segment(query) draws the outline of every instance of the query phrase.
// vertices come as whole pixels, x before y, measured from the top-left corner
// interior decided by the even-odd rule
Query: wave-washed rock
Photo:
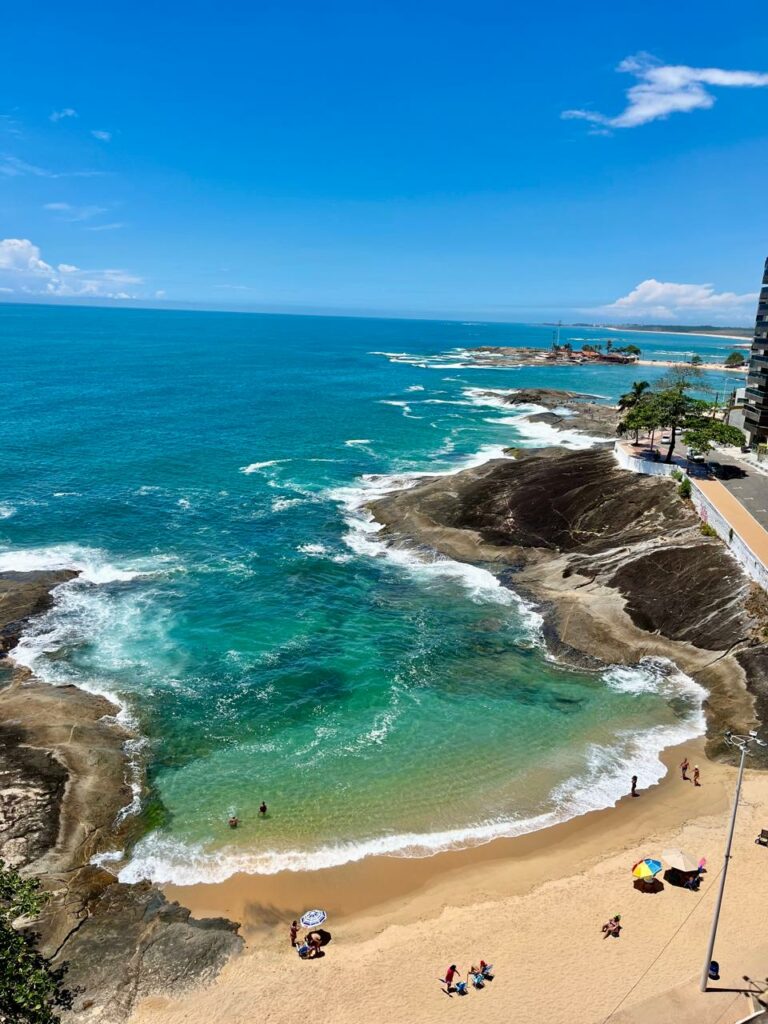
[[[419,544],[455,559],[487,565],[505,583],[537,602],[544,614],[547,639],[556,656],[575,664],[634,663],[647,654],[669,657],[708,688],[707,712],[710,729],[710,753],[721,753],[718,737],[723,724],[742,729],[754,726],[756,713],[765,721],[768,717],[768,649],[762,642],[766,617],[755,587],[719,540],[702,536],[698,517],[671,480],[632,474],[619,468],[611,451],[601,447],[578,451],[554,449],[520,451],[514,459],[496,460],[448,477],[427,479],[408,490],[389,495],[371,504],[371,511],[393,543]]]
[[[511,391],[489,391],[484,393],[511,406],[528,405],[543,406],[546,411],[531,414],[526,418],[533,423],[545,423],[557,429],[576,430],[596,438],[614,438],[622,415],[615,406],[594,400],[597,396],[567,390],[547,388],[528,388]]]
[[[242,946],[237,924],[221,919],[195,921],[179,903],[169,903],[160,890],[148,883],[122,885],[107,871],[91,866],[92,856],[125,845],[135,820],[120,815],[131,799],[125,744],[132,736],[116,719],[118,708],[106,699],[71,686],[49,686],[5,661],[0,679],[0,858],[40,881],[51,896],[43,914],[33,925],[45,954],[68,966],[67,985],[78,990],[73,1016],[80,1021],[119,1024],[128,1017],[136,1000],[153,993],[178,992],[186,986],[210,980]],[[51,606],[51,589],[74,578],[72,573],[0,573],[0,635],[6,651],[17,641],[28,619]]]

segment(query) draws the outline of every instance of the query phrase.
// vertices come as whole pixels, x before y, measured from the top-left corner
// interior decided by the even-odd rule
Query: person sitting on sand
[[[229,827],[233,829],[237,828],[239,824],[239,820],[236,815],[232,814],[228,820]]]
[[[494,976],[493,977],[492,971],[493,965],[488,964],[482,958],[480,961],[480,969],[481,973],[485,979],[492,980]]]
[[[319,955],[321,950],[322,940],[321,936],[316,932],[311,932],[306,936],[305,941],[308,945],[310,949],[310,956],[315,957]]]
[[[485,979],[480,968],[472,964],[468,972],[469,976],[472,978],[474,987],[478,989],[484,987]]]
[[[604,934],[604,939],[609,936],[618,937],[622,928],[620,923],[622,915],[618,914],[612,917],[609,922],[603,925],[601,930]]]
[[[293,920],[290,927],[290,941],[292,948],[296,945],[298,930],[298,924],[296,920]]]

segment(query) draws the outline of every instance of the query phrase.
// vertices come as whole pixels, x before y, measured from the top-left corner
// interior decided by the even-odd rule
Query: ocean
[[[131,745],[135,792],[126,814],[144,813],[145,832],[127,855],[112,854],[121,879],[187,882],[221,880],[237,870],[268,873],[334,865],[376,853],[413,857],[530,831],[617,801],[635,773],[644,787],[663,775],[659,750],[703,732],[702,689],[670,663],[659,660],[589,672],[563,669],[546,652],[538,611],[500,584],[490,570],[384,545],[364,508],[365,500],[424,474],[449,474],[499,455],[506,446],[587,445],[590,439],[527,422],[531,408],[509,409],[478,393],[486,389],[543,386],[579,390],[612,401],[639,376],[653,381],[662,371],[646,367],[533,367],[490,370],[469,368],[460,349],[479,344],[550,344],[553,328],[522,325],[39,306],[0,305],[3,416],[0,485],[0,570],[76,567],[82,576],[58,588],[54,608],[30,625],[14,657],[53,684],[72,683],[113,698],[140,738]],[[656,334],[626,335],[650,357],[720,356],[731,350],[731,341]],[[564,327],[564,340],[621,338],[616,332]],[[242,821],[236,832],[226,826],[230,812]]]

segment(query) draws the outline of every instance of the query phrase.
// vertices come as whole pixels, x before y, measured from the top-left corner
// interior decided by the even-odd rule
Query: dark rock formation
[[[76,577],[77,573],[67,570],[58,571],[37,571],[25,573],[9,572],[0,573],[0,658],[17,644],[25,623],[31,616],[40,614],[50,608],[53,602],[51,591],[58,585]]]
[[[68,961],[67,985],[79,990],[73,1009],[77,1021],[119,1022],[127,1019],[138,1000],[160,992],[178,994],[191,987],[212,981],[232,954],[239,951],[243,941],[237,935],[238,925],[222,918],[194,920],[187,909],[175,902],[169,903],[158,889],[146,882],[135,885],[118,884],[106,873],[91,869],[93,888],[98,888],[101,875],[110,882],[90,905],[81,923],[70,935],[60,957]]]
[[[59,815],[68,773],[49,751],[24,745],[24,731],[19,726],[2,724],[0,728],[0,859],[11,865],[23,865],[33,863],[56,844],[59,828]]]
[[[768,699],[768,649],[762,645],[765,617],[752,598],[754,586],[719,540],[702,537],[698,517],[670,480],[631,474],[619,468],[611,451],[600,447],[577,452],[558,449],[519,452],[516,459],[499,460],[447,477],[428,479],[411,489],[389,495],[372,504],[371,510],[393,541],[424,545],[460,560],[487,564],[504,583],[541,602],[553,648],[559,656],[584,666],[596,658],[604,662],[632,662],[649,653],[670,657],[710,690],[708,710],[711,722],[743,728],[754,724],[754,701],[745,694],[745,680],[760,703]]]

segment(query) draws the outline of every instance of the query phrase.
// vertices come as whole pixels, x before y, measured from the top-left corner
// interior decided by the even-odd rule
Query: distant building
[[[746,390],[746,403],[744,417],[744,428],[748,434],[752,445],[765,443],[768,439],[768,259],[766,259],[756,318],[754,337],[751,351]]]

